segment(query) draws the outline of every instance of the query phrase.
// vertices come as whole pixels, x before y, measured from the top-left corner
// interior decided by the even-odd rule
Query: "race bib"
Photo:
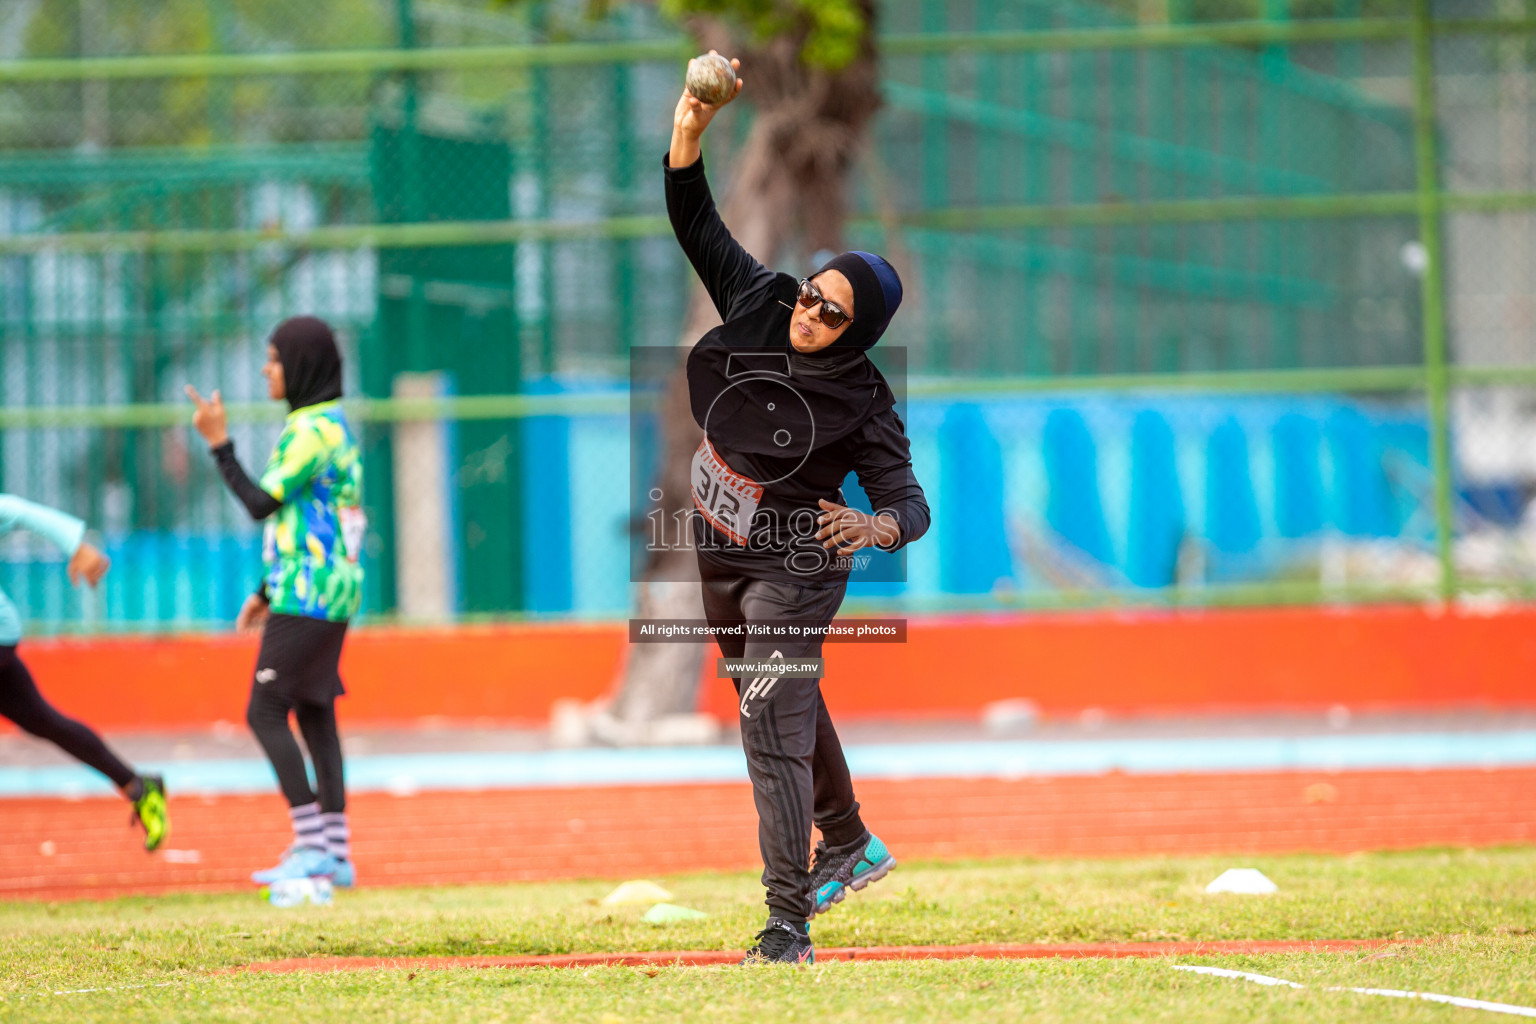
[[[693,456],[691,472],[693,502],[710,524],[737,544],[745,545],[751,525],[764,491],[763,485],[735,472],[719,458],[706,437]]]
[[[340,528],[348,560],[354,563],[358,562],[366,534],[367,522],[366,515],[360,506],[339,506],[337,512]]]

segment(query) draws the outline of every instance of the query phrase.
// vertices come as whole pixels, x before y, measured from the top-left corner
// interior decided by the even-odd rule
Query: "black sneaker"
[[[830,909],[834,904],[842,901],[850,890],[859,891],[888,874],[896,865],[896,861],[880,839],[867,832],[859,840],[842,847],[830,847],[823,841],[818,841],[811,871],[810,889],[812,906],[807,916],[808,920]]]
[[[757,943],[749,949],[741,962],[742,965],[761,964],[791,964],[799,966],[814,962],[814,948],[808,935],[803,933],[792,924],[778,917],[769,917],[765,928],[755,936]]]

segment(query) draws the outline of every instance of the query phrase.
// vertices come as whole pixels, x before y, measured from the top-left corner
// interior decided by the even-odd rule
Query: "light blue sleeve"
[[[44,537],[57,546],[67,555],[73,555],[83,539],[85,530],[84,522],[72,516],[45,506],[30,502],[10,494],[0,494],[0,535],[16,529],[24,529]]]

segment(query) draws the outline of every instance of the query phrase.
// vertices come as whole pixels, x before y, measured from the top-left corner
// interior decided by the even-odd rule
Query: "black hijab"
[[[283,320],[274,330],[269,342],[276,350],[282,367],[287,400],[292,411],[342,397],[342,362],[333,332],[323,320],[308,315]]]
[[[895,269],[880,256],[861,251],[850,251],[839,254],[822,266],[814,276],[836,269],[850,282],[854,295],[853,319],[840,337],[822,352],[864,352],[873,346],[884,333],[902,300],[903,289]]]
[[[687,363],[691,408],[696,422],[712,439],[736,451],[792,459],[846,437],[873,416],[896,403],[885,378],[864,353],[882,336],[901,300],[902,288],[895,270],[879,256],[861,252],[845,252],[828,262],[816,274],[836,268],[849,280],[854,292],[853,319],[835,343],[816,353],[799,353],[788,340],[799,282],[785,274],[775,276],[773,299],[706,334],[690,352]]]

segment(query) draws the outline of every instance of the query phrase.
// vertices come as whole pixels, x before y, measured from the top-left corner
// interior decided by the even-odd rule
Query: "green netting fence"
[[[909,424],[936,515],[934,534],[911,552],[907,586],[854,590],[860,601],[904,608],[1524,597],[1536,581],[1536,553],[1522,516],[1536,484],[1536,298],[1536,5],[1528,0],[1088,3],[888,0],[879,13],[883,105],[854,178],[851,239],[899,261],[911,296],[889,339],[910,353]],[[271,324],[300,311],[328,317],[343,332],[355,418],[367,449],[370,617],[437,618],[623,614],[628,602],[629,495],[623,374],[632,347],[676,345],[692,279],[664,219],[658,167],[689,41],[649,5],[619,5],[595,22],[582,5],[359,0],[302,6],[256,0],[83,0],[77,5],[19,4],[0,14],[0,204],[0,488],[74,510],[101,531],[118,564],[102,595],[71,594],[46,551],[21,538],[0,544],[0,582],[44,629],[194,628],[226,620],[255,579],[255,534],[221,490],[188,427],[181,386],[223,387],[247,462],[263,456],[276,427],[257,372]],[[722,118],[708,143],[712,179],[723,189],[753,116],[749,105]],[[963,524],[971,473],[989,479],[983,525]],[[816,254],[790,248],[776,263],[803,271]]]

